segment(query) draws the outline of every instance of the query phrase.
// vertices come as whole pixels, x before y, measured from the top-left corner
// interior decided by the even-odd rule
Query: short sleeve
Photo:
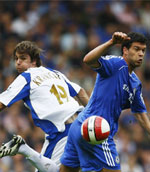
[[[142,94],[141,89],[142,88],[141,84],[140,84],[135,94],[135,96],[133,102],[131,106],[131,111],[134,113],[140,113],[147,112],[146,108]]]
[[[108,77],[112,75],[123,65],[125,65],[125,63],[123,59],[123,57],[119,56],[120,57],[116,56],[102,56],[102,57],[98,59],[99,63],[100,63],[100,67],[98,68],[92,69],[98,73],[101,73],[99,74],[103,77]]]
[[[25,97],[29,95],[29,84],[26,79],[23,75],[19,75],[12,83],[8,88],[7,90],[0,94],[0,102],[4,104],[4,105],[9,107],[10,106],[14,103],[25,98]]]

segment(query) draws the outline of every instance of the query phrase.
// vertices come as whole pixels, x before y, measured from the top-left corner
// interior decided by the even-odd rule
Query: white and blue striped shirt
[[[81,87],[76,84],[71,82],[61,73],[55,70],[45,68],[41,66],[42,67],[31,68],[19,75],[8,88],[7,90],[0,94],[0,102],[9,107],[14,103],[20,100],[23,100],[25,104],[31,111],[32,117],[35,124],[37,126],[44,130],[45,133],[53,135],[53,133],[62,132],[65,130],[65,121],[72,116],[75,112],[80,111],[83,107],[79,105],[77,101],[73,97],[77,95]]]

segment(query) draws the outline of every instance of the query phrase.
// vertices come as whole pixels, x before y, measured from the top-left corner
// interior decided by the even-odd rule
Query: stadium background
[[[141,0],[135,1],[116,0],[108,1],[101,0],[97,1],[79,1],[75,0],[67,1],[8,1],[0,1],[0,92],[4,91],[17,75],[13,64],[12,53],[13,49],[18,42],[24,40],[28,40],[35,41],[39,46],[45,50],[44,56],[40,56],[44,65],[50,67],[60,70],[73,81],[85,88],[90,96],[95,80],[95,73],[89,68],[85,66],[82,62],[84,55],[93,48],[109,39],[114,31],[121,31],[126,33],[131,31],[135,31],[143,33],[149,38],[150,36],[150,1],[145,1]],[[135,119],[129,111],[125,111],[120,118],[120,126],[117,138],[118,149],[122,166],[122,172],[150,172],[150,144],[144,130],[137,124]],[[9,141],[14,133],[19,134],[25,139],[28,144],[36,150],[40,151],[43,141],[44,136],[42,131],[34,126],[29,111],[24,107],[22,102],[19,102],[10,108],[0,113],[0,143]],[[18,155],[13,157],[6,157],[0,160],[0,172],[33,172],[34,168],[22,156]],[[143,95],[148,111],[150,111],[150,52],[148,48],[143,66],[136,71],[143,84]],[[115,46],[110,50],[109,54],[120,54],[119,47]]]

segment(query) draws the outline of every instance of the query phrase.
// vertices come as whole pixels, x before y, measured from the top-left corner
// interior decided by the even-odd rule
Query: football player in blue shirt
[[[122,110],[130,108],[132,112],[143,128],[144,127],[150,134],[150,121],[147,115],[147,111],[144,103],[141,91],[142,86],[140,81],[134,72],[134,68],[140,67],[143,61],[147,46],[147,40],[144,35],[138,33],[132,32],[127,34],[120,32],[115,32],[112,36],[112,38],[105,43],[97,47],[91,51],[84,57],[83,61],[88,65],[95,71],[97,72],[97,76],[94,89],[92,93],[91,97],[87,105],[84,110],[80,113],[78,117],[73,123],[69,131],[68,139],[66,145],[65,150],[61,158],[61,164],[60,172],[78,172],[80,166],[83,171],[90,171],[92,170],[100,172],[121,172],[119,158],[113,138],[116,133],[118,129],[118,120]],[[95,145],[90,144],[83,139],[81,135],[81,125],[83,121],[93,115],[101,116],[109,122],[110,128],[110,134],[107,140],[102,143],[103,144]],[[105,54],[109,48],[117,44],[122,44],[122,56],[108,55],[104,56],[104,52]]]

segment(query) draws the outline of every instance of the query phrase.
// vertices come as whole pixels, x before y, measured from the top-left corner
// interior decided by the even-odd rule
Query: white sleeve
[[[0,102],[4,104],[5,106],[9,106],[15,102],[22,99],[22,96],[18,96],[21,91],[27,83],[26,79],[21,75],[19,75],[11,84],[8,88],[7,90],[0,94]]]

